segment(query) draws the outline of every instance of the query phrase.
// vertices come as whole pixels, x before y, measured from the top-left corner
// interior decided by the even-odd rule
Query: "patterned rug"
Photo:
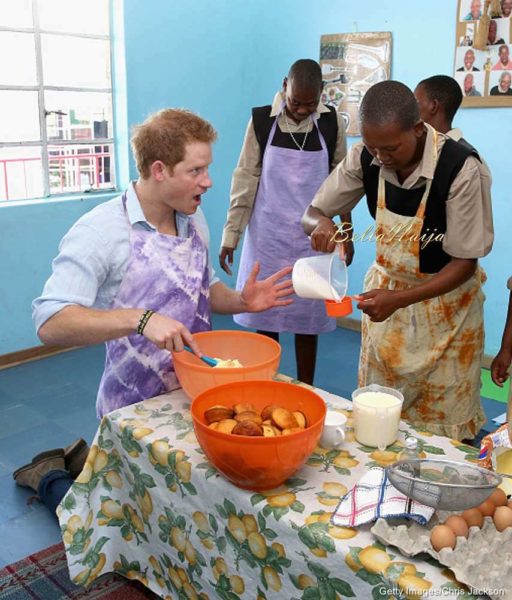
[[[101,599],[116,600],[129,600],[154,599],[159,598],[149,590],[136,582],[131,582],[115,574],[109,574],[97,579],[88,590],[77,586],[69,579],[67,564],[63,544],[61,543],[52,546],[5,567],[0,570],[0,599],[5,600],[58,600],[62,599],[85,600]]]

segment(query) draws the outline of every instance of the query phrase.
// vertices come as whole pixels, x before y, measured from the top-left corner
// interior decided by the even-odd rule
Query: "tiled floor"
[[[103,346],[96,346],[62,354],[9,369],[0,371],[0,537],[0,567],[61,540],[56,518],[36,501],[27,505],[31,492],[14,485],[11,474],[14,469],[28,461],[41,450],[67,445],[77,437],[84,437],[89,443],[93,439],[98,424],[95,413],[95,398],[104,358]],[[341,396],[348,397],[357,386],[357,369],[360,337],[358,333],[338,328],[334,333],[320,338],[316,385]],[[295,376],[295,365],[292,335],[284,334],[282,338],[283,353],[280,372]],[[503,412],[506,405],[484,399],[484,406],[489,420]],[[214,323],[216,329],[235,328],[231,317],[216,317]],[[488,423],[486,428],[493,429],[493,425]]]

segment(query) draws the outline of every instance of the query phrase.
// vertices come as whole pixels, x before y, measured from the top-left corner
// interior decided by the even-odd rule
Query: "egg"
[[[449,548],[454,549],[456,544],[456,536],[454,532],[448,526],[444,525],[437,525],[431,530],[430,540],[434,550],[439,551],[444,548]]]
[[[482,514],[484,517],[488,516],[492,517],[494,513],[496,506],[492,500],[488,499],[479,505],[477,508]]]
[[[495,505],[496,506],[506,506],[507,504],[507,497],[504,491],[500,488],[496,488],[492,493],[488,499],[492,501]]]
[[[497,530],[501,532],[508,528],[508,527],[512,527],[512,509],[507,506],[501,506],[496,508],[493,518],[494,523]]]
[[[459,515],[452,515],[446,519],[444,524],[450,528],[457,537],[461,536],[466,538],[468,537],[469,529],[467,522]]]
[[[475,526],[481,528],[484,522],[484,518],[481,512],[476,508],[471,508],[473,509],[468,509],[463,512],[461,516],[465,520],[469,527]]]

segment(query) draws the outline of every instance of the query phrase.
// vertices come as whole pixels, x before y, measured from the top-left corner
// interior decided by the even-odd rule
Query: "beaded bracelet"
[[[151,317],[154,313],[154,311],[150,310],[145,310],[138,322],[138,324],[136,330],[139,335],[142,335],[147,323]]]

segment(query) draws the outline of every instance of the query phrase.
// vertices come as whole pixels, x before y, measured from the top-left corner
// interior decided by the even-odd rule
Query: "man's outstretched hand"
[[[260,263],[256,262],[241,292],[241,298],[245,306],[246,312],[260,312],[278,306],[285,306],[290,304],[294,301],[289,296],[294,293],[291,279],[282,279],[292,272],[293,267],[286,267],[280,270],[263,280],[256,280],[260,270]]]

